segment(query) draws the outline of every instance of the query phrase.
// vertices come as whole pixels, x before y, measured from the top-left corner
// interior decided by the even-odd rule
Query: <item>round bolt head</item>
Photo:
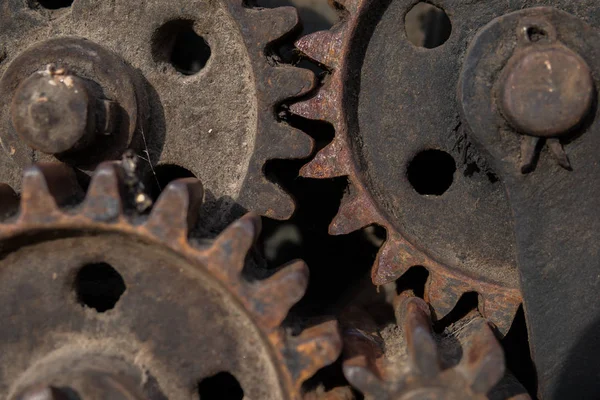
[[[501,92],[501,104],[503,115],[511,126],[521,133],[539,137],[554,137],[567,133],[580,124],[589,112],[593,101],[594,85],[589,67],[581,57],[572,51],[562,46],[541,47],[533,46],[524,50],[508,64]]]
[[[93,136],[94,120],[94,114],[90,115],[90,106],[91,100],[85,82],[76,76],[51,72],[37,72],[21,83],[14,96],[11,107],[12,120],[14,128],[20,137],[30,146],[45,153],[52,154],[60,154],[76,148]]]

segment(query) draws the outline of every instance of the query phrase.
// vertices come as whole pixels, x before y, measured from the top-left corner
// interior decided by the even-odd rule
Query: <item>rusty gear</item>
[[[281,325],[290,308],[303,296],[308,282],[308,270],[303,262],[291,263],[264,280],[250,280],[244,269],[248,252],[260,228],[260,219],[252,214],[242,217],[211,242],[194,238],[195,222],[203,196],[202,185],[194,177],[174,181],[164,190],[149,215],[140,215],[131,204],[124,183],[124,171],[118,163],[109,162],[99,165],[83,202],[72,170],[60,164],[40,164],[25,169],[20,202],[8,185],[0,186],[3,221],[0,225],[1,270],[0,347],[0,398],[16,399],[20,396],[51,395],[56,390],[73,390],[96,400],[98,393],[107,393],[108,398],[122,398],[189,399],[197,389],[199,381],[221,372],[229,372],[238,379],[247,397],[258,399],[300,399],[302,382],[338,357],[341,346],[336,324],[329,322],[311,327],[294,336]],[[98,269],[108,265],[120,278],[124,287],[112,307],[99,308],[83,297],[77,280],[84,268]]]
[[[447,43],[436,49],[419,49],[406,39],[403,20],[414,1],[341,0],[332,2],[341,12],[341,21],[328,31],[317,32],[300,39],[296,45],[309,58],[319,63],[329,72],[315,96],[291,106],[292,112],[311,119],[330,122],[335,127],[335,139],[301,170],[301,176],[321,179],[345,176],[349,178],[349,188],[329,229],[331,234],[342,235],[374,224],[385,228],[387,236],[373,267],[372,280],[377,286],[396,280],[414,266],[424,266],[429,272],[424,299],[433,306],[435,319],[441,319],[451,311],[464,293],[473,292],[479,293],[479,312],[506,335],[522,300],[518,277],[510,211],[503,186],[466,139],[455,97],[459,58],[468,34],[456,27]],[[419,193],[410,180],[410,165],[417,157],[428,152],[451,154],[454,171],[449,172],[451,188],[444,193]],[[458,1],[446,1],[450,13],[468,13],[470,21],[474,6]]]
[[[344,328],[344,373],[350,383],[365,394],[367,400],[464,399],[531,400],[525,390],[509,375],[505,375],[504,354],[488,323],[475,311],[449,327],[440,335],[433,333],[429,307],[421,298],[401,296],[396,299],[396,317],[398,325],[380,330],[364,311],[358,308],[350,309],[342,319]]]
[[[118,160],[126,148],[133,148],[142,160],[150,183],[155,183],[162,167],[183,167],[204,182],[207,192],[207,203],[220,210],[231,211],[236,202],[245,209],[277,219],[287,219],[293,211],[293,202],[279,187],[264,176],[263,169],[267,160],[306,157],[312,150],[312,139],[278,119],[276,107],[285,99],[302,95],[313,87],[314,75],[310,71],[280,64],[272,48],[299,30],[297,11],[291,7],[264,9],[249,7],[244,0],[200,1],[118,1],[76,0],[66,7],[55,9],[38,0],[9,0],[2,3],[0,17],[0,71],[3,75],[0,85],[0,137],[4,151],[0,155],[0,180],[19,190],[21,170],[32,163],[59,160],[89,174],[101,161]],[[186,40],[193,43],[193,48],[181,48]],[[191,54],[196,58],[181,60]],[[219,216],[230,214],[214,211]]]

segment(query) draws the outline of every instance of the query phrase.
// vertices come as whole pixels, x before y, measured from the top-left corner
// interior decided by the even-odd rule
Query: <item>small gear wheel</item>
[[[253,262],[246,256],[260,229],[260,218],[250,214],[237,221],[211,242],[193,238],[197,211],[203,197],[203,187],[194,177],[170,182],[148,215],[139,215],[127,199],[122,166],[112,161],[99,165],[83,202],[77,190],[73,171],[61,164],[40,164],[25,169],[20,202],[7,185],[0,186],[3,221],[0,225],[1,272],[0,289],[0,355],[0,397],[8,399],[70,398],[101,399],[210,399],[202,390],[213,377],[226,375],[239,382],[243,395],[228,398],[277,399],[301,399],[302,384],[320,368],[336,360],[341,350],[341,342],[335,321],[306,328],[296,335],[281,325],[290,308],[303,296],[308,282],[308,270],[303,262],[293,262],[264,280],[252,280],[243,268]],[[229,382],[215,398],[222,398],[234,385]]]
[[[503,350],[488,323],[475,311],[448,327],[440,334],[433,333],[429,307],[421,298],[401,295],[397,298],[395,308],[397,326],[391,325],[381,330],[367,313],[358,308],[350,309],[342,319],[345,339],[343,370],[350,384],[362,392],[367,400],[389,400],[438,399],[482,400],[486,399],[505,400],[531,400],[526,391],[510,374],[505,373],[505,363]]]
[[[274,50],[281,41],[288,40],[299,30],[297,11],[291,7],[264,9],[248,6],[244,0],[99,1],[95,0],[9,0],[3,4],[0,16],[0,98],[0,138],[3,150],[0,154],[0,180],[19,190],[21,170],[32,163],[60,160],[89,175],[100,162],[120,159],[125,149],[134,149],[140,158],[147,184],[157,186],[157,193],[171,177],[195,176],[204,182],[207,195],[205,206],[224,211],[211,213],[224,220],[215,223],[228,224],[223,215],[231,214],[236,206],[276,219],[287,219],[294,210],[293,200],[263,174],[265,162],[272,159],[293,159],[307,157],[312,149],[312,139],[279,119],[276,107],[286,99],[303,95],[314,86],[314,74],[310,71],[281,64]]]
[[[404,20],[416,1],[338,0],[331,3],[340,11],[341,21],[329,30],[314,33],[300,39],[296,45],[304,55],[323,66],[328,72],[315,95],[291,106],[291,111],[304,117],[331,123],[335,129],[335,138],[301,169],[301,175],[308,178],[324,179],[348,176],[349,186],[329,230],[334,235],[346,234],[371,225],[381,226],[388,232],[372,269],[373,284],[380,285],[396,280],[413,267],[425,267],[429,272],[425,300],[432,305],[435,319],[441,319],[451,311],[464,294],[475,291],[479,295],[480,312],[504,334],[508,332],[522,300],[519,282],[511,214],[503,185],[481,156],[470,143],[461,120],[456,91],[460,69],[459,63],[471,30],[457,23],[446,43],[436,48],[427,49],[415,46],[407,39]],[[454,1],[447,1],[446,11],[460,21],[473,21],[473,5]],[[487,18],[487,13],[479,13],[477,23]]]

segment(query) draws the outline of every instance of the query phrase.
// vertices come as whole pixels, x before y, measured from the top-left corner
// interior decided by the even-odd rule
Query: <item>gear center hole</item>
[[[456,165],[455,161],[451,155],[441,150],[426,150],[417,154],[408,165],[407,172],[407,176],[410,183],[417,192],[422,195],[432,195],[439,196],[445,193],[451,187],[456,169]]]
[[[450,37],[452,30],[452,24],[446,12],[440,8],[425,2],[419,2],[405,15],[405,31],[408,39],[414,46],[430,49],[438,47],[444,44]]]
[[[104,263],[90,264],[83,266],[76,275],[74,287],[78,301],[81,305],[89,307],[94,309],[100,313],[113,309],[126,289],[125,283],[121,275],[112,267],[108,264]]]
[[[171,65],[180,73],[184,75],[194,75],[201,71],[207,63],[211,55],[211,50],[206,40],[194,31],[194,20],[187,20],[180,19],[170,21],[161,26],[155,33],[152,40],[152,54],[155,61],[159,63],[167,63]]]

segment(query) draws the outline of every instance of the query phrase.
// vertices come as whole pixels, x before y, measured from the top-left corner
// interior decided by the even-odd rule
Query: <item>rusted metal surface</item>
[[[119,56],[99,45],[80,38],[69,37],[50,39],[29,48],[21,48],[9,66],[5,67],[0,82],[0,112],[4,120],[0,134],[4,151],[0,154],[0,158],[6,162],[2,175],[3,181],[18,189],[21,183],[9,178],[36,160],[63,161],[83,170],[92,170],[100,161],[120,158],[120,154],[128,147],[135,147],[134,140],[147,127],[148,109],[146,93],[131,68],[124,64]],[[100,108],[104,100],[116,103],[120,114],[118,120],[109,135],[96,135],[96,124],[103,125],[104,118],[97,114],[104,114]],[[40,113],[29,110],[30,103],[40,97],[46,113],[45,121],[36,122],[31,120],[35,115],[41,119]]]
[[[540,44],[538,40],[513,56],[506,68],[506,76],[503,83],[502,110],[508,121],[518,131],[529,135],[541,137],[553,137],[566,134],[581,123],[589,112],[594,96],[594,85],[589,68],[584,60],[574,52],[563,46],[553,46],[546,44]]]
[[[354,309],[341,318],[344,338],[344,373],[350,383],[364,394],[366,399],[493,399],[525,400],[530,398],[526,391],[505,372],[503,351],[490,326],[477,312],[472,312],[440,334],[433,333],[429,307],[422,299],[401,295],[396,300],[395,311],[398,327],[379,328],[364,310]]]
[[[54,67],[50,67],[45,71],[39,71],[21,83],[13,99],[12,106],[12,123],[18,135],[32,147],[49,154],[58,154],[71,151],[88,143],[94,135],[96,118],[95,111],[96,104],[95,99],[91,97],[84,81],[62,70],[56,71]]]
[[[144,1],[142,6],[137,2],[105,2],[93,0],[77,0],[62,8],[48,7],[44,1],[9,0],[3,3],[0,19],[0,39],[2,43],[1,74],[0,134],[3,150],[0,156],[0,180],[19,190],[21,170],[34,162],[62,160],[88,174],[102,161],[119,159],[126,148],[133,148],[141,159],[148,182],[155,184],[155,173],[162,165],[183,167],[204,182],[208,193],[206,207],[211,209],[215,220],[207,220],[217,230],[243,208],[274,218],[285,219],[293,213],[294,203],[279,187],[264,176],[264,164],[271,159],[307,157],[313,148],[310,137],[279,120],[276,110],[280,103],[290,97],[301,96],[313,87],[313,72],[286,65],[280,65],[276,54],[271,52],[271,44],[291,39],[300,29],[296,11],[291,7],[264,9],[250,7],[242,0],[203,1],[199,0]],[[13,121],[9,115],[16,89],[33,74],[46,68],[47,64],[54,64],[95,87],[94,97],[111,101],[98,106],[109,106],[118,113],[114,126],[101,119],[98,123],[111,131],[109,135],[96,135],[88,146],[79,146],[84,115],[62,123],[76,125],[46,138],[33,137],[18,105],[14,106]],[[181,38],[192,36],[203,44],[190,49],[181,48]],[[45,109],[55,114],[64,109],[58,106]],[[177,64],[191,56],[196,57],[184,65]]]
[[[571,58],[584,60],[571,62],[568,68],[583,70],[582,61],[589,67],[593,81],[593,97],[597,98],[600,52],[598,45],[600,38],[597,28],[600,5],[596,2],[554,2],[557,8],[543,7],[526,9],[498,17],[477,33],[467,52],[463,69],[460,91],[463,112],[474,139],[489,155],[490,161],[505,183],[514,217],[519,270],[532,352],[538,374],[541,399],[581,398],[588,399],[597,398],[599,389],[597,361],[600,355],[596,340],[600,311],[598,271],[598,248],[600,230],[597,155],[600,148],[598,109],[595,100],[586,118],[578,125],[572,126],[582,115],[587,102],[577,98],[588,94],[587,83],[572,94],[567,88],[555,87],[561,90],[560,98],[540,94],[539,103],[533,103],[530,112],[535,113],[537,106],[555,112],[556,102],[576,105],[571,116],[547,115],[550,120],[562,119],[558,124],[570,129],[550,137],[524,136],[504,121],[498,102],[498,71],[520,51],[517,38],[523,30],[534,28],[548,32],[553,46]],[[561,57],[536,61],[548,62],[553,69],[556,61],[561,82]],[[556,88],[549,82],[538,89],[540,93]],[[582,77],[575,70],[572,76],[577,88]],[[569,169],[559,159],[568,157]],[[528,140],[528,150],[523,151],[523,140]],[[523,161],[532,166],[523,171]],[[501,48],[501,51],[489,52],[488,48]],[[531,44],[531,51],[536,51],[538,44]]]
[[[129,400],[131,390],[148,399],[190,399],[203,379],[225,371],[237,378],[247,398],[266,399],[301,399],[302,384],[320,368],[336,360],[342,348],[336,322],[323,323],[306,329],[294,336],[281,326],[289,310],[305,293],[309,272],[304,262],[296,262],[282,268],[268,279],[251,281],[241,271],[247,263],[247,254],[260,229],[260,218],[250,214],[237,221],[210,243],[192,238],[204,192],[202,185],[194,178],[173,181],[163,192],[148,215],[138,215],[125,185],[123,168],[117,163],[104,163],[98,166],[83,202],[72,170],[60,164],[44,164],[27,168],[24,173],[20,203],[0,225],[0,272],[4,278],[0,284],[0,318],[4,321],[0,327],[0,397],[20,400],[19,395],[33,389],[55,387],[82,391],[85,399],[119,397],[87,397],[121,389]],[[86,266],[96,268],[101,262],[110,265],[122,278],[124,291],[111,308],[101,311],[83,303],[77,291],[76,277]],[[132,381],[134,386],[115,383],[114,379]],[[2,191],[9,195],[5,204],[14,204],[10,190]]]
[[[526,173],[531,172],[535,165],[540,138],[546,138],[548,147],[559,165],[566,169],[571,169],[570,161],[557,137],[566,136],[582,124],[588,115],[595,97],[595,89],[590,68],[582,57],[558,41],[555,28],[542,16],[532,16],[524,20],[516,33],[517,47],[503,70],[499,85],[502,91],[499,95],[501,113],[515,130],[527,136],[521,140],[521,172]]]
[[[16,396],[16,400],[117,400],[150,400],[142,394],[140,388],[126,377],[108,373],[91,370],[88,371],[81,371],[77,374],[72,373],[62,377],[62,381],[66,383],[67,387],[62,388],[51,386],[31,388]]]
[[[471,27],[482,26],[489,21],[488,5],[481,2],[475,5],[457,1],[446,1],[443,6],[455,24],[448,42],[434,49],[417,48],[405,38],[404,17],[414,1],[393,1],[348,0],[334,2],[343,8],[342,21],[328,31],[314,33],[299,40],[296,45],[309,58],[325,66],[330,72],[313,98],[293,105],[292,111],[303,116],[332,123],[336,130],[334,140],[301,170],[302,176],[322,179],[348,175],[350,187],[330,228],[331,234],[340,235],[374,224],[385,227],[387,236],[373,267],[372,278],[376,286],[393,281],[415,266],[425,266],[430,273],[424,298],[433,306],[435,319],[441,319],[452,310],[464,293],[478,292],[480,310],[503,334],[508,331],[521,301],[510,212],[502,183],[497,180],[481,155],[475,152],[463,131],[456,96],[461,53],[470,38]],[[420,195],[411,185],[407,176],[407,168],[413,158],[422,151],[431,149],[442,150],[454,157],[457,171],[451,174],[452,187],[441,195]]]

